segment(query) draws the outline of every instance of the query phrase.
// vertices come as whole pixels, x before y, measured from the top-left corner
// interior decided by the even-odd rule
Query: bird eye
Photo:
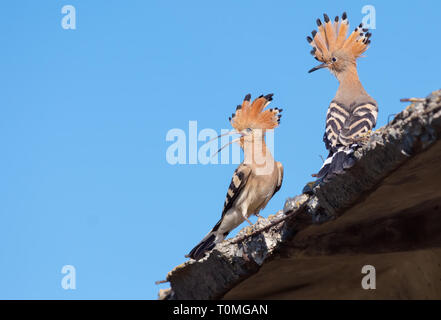
[[[337,60],[334,56],[332,59],[333,62],[336,62]]]
[[[247,132],[251,132],[253,130],[251,128],[247,128],[246,130]]]

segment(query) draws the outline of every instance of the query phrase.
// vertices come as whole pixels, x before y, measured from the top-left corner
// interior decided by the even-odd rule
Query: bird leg
[[[399,102],[413,102],[411,103],[420,102],[425,102],[426,100],[426,98],[404,98],[399,100],[401,101]]]
[[[246,214],[246,211],[242,211],[242,214],[245,220],[252,226],[253,224],[248,218]]]
[[[258,230],[256,230],[248,234],[242,236],[235,239],[230,243],[235,244],[242,242],[247,239],[257,234],[264,232],[278,224],[292,217],[294,217],[300,214],[305,212],[306,204],[307,206],[307,201],[306,201],[301,204],[300,204],[298,208],[293,210],[293,211],[285,213],[282,217],[278,219],[274,219],[274,221],[270,221],[270,223],[264,227]]]
[[[266,219],[258,213],[255,213],[255,215],[258,219],[258,220],[262,219]]]
[[[244,219],[252,226],[254,224],[247,218]]]

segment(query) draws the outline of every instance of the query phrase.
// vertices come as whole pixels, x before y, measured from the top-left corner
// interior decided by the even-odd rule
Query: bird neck
[[[254,139],[251,141],[244,141],[244,163],[253,165],[254,166],[265,166],[269,164],[273,164],[274,160],[272,155],[270,151],[266,145],[264,138],[260,139]]]
[[[336,98],[340,100],[346,100],[350,97],[361,95],[366,93],[359,79],[355,62],[343,71],[337,74],[336,75],[340,85],[337,91]]]

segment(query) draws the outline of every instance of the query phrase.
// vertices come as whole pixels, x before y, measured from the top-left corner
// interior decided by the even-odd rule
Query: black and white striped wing
[[[352,144],[357,142],[359,138],[374,128],[376,124],[378,112],[378,108],[376,104],[369,102],[365,103],[361,103],[352,107],[352,110],[349,117],[346,119],[338,137],[338,144],[345,146],[349,146]]]
[[[251,167],[242,163],[235,171],[233,174],[230,185],[228,189],[221,218],[209,233],[203,238],[199,244],[194,247],[186,257],[198,260],[204,257],[206,252],[213,249],[215,245],[224,239],[228,234],[230,230],[223,230],[221,235],[218,231],[224,219],[225,214],[232,208],[240,195],[243,191],[252,172]]]
[[[323,139],[325,143],[326,147],[331,153],[335,152],[339,143],[339,137],[342,130],[346,122],[350,115],[348,108],[344,106],[339,104],[335,101],[332,101],[329,107],[327,112],[325,133]]]
[[[247,182],[252,170],[250,166],[242,163],[235,171],[231,180],[227,193],[222,213],[223,217],[233,205],[236,200],[240,194]]]
[[[324,140],[326,147],[329,151],[329,155],[318,173],[314,175],[315,177],[329,179],[332,175],[342,173],[345,169],[350,168],[355,162],[353,155],[355,149],[358,145],[357,143],[366,133],[374,128],[376,124],[378,109],[375,102],[366,102],[353,104],[348,107],[333,101],[328,109],[326,125],[326,131],[324,136]]]

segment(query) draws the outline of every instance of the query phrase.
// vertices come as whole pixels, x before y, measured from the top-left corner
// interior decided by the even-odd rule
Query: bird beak
[[[215,156],[225,148],[231,144],[236,143],[234,142],[239,142],[241,138],[241,137],[238,138],[233,140],[228,143],[220,148],[212,157],[214,157]]]
[[[325,63],[323,63],[309,70],[308,73],[311,73],[322,68],[326,68],[327,66],[327,64]]]
[[[237,130],[232,130],[232,131],[222,134],[216,137],[211,139],[208,141],[206,142],[208,143],[215,140],[220,138],[224,136],[236,134],[240,134],[242,133],[235,131]]]
[[[241,137],[245,136],[247,134],[242,131],[239,132],[235,130],[232,130],[232,131],[219,135],[219,136],[208,141],[207,143],[217,139],[223,136],[237,134],[242,136],[231,141],[225,145],[220,148],[212,157],[216,156],[216,155],[229,145],[240,141]]]

